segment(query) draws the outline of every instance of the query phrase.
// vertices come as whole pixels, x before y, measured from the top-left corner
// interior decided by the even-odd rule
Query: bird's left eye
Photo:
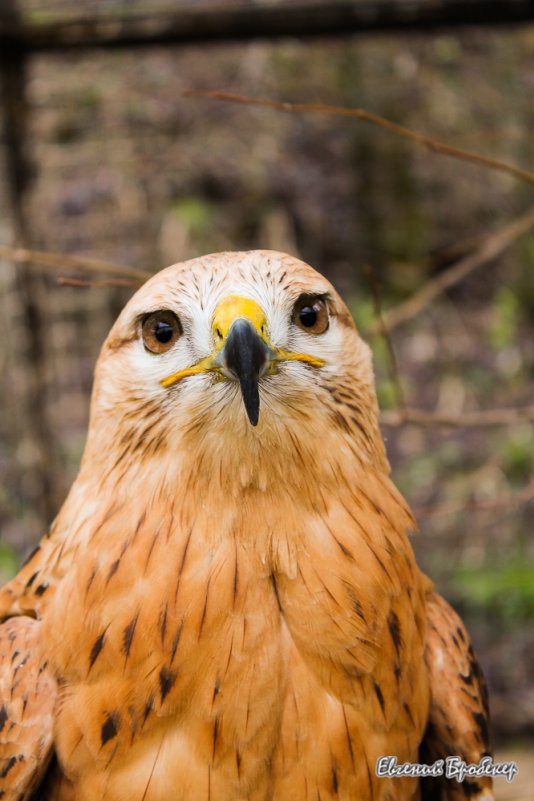
[[[328,329],[329,321],[328,310],[325,301],[322,297],[303,295],[298,300],[295,305],[292,316],[293,322],[306,332],[316,334],[322,334]]]
[[[169,350],[174,344],[180,336],[182,332],[181,324],[178,318],[173,312],[166,310],[152,312],[143,320],[142,327],[143,342],[146,349],[155,354],[161,354]]]

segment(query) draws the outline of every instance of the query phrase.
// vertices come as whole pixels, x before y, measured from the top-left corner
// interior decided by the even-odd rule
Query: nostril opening
[[[216,335],[219,339],[222,339],[223,337],[221,330],[217,327],[215,331]]]

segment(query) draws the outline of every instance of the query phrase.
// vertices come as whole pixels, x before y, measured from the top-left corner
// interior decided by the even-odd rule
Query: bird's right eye
[[[173,312],[166,310],[154,312],[145,317],[142,323],[142,335],[145,348],[152,353],[159,354],[167,352],[175,343],[182,333],[182,328],[179,319]]]

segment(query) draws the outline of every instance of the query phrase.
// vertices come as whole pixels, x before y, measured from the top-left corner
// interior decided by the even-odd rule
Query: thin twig
[[[527,485],[527,486],[516,492],[503,493],[494,497],[478,500],[445,502],[441,504],[420,506],[413,509],[414,513],[419,517],[434,516],[452,514],[465,511],[484,511],[491,510],[524,504],[534,499],[534,480]]]
[[[397,406],[403,411],[406,407],[406,401],[398,367],[396,356],[388,329],[383,319],[381,289],[380,284],[370,265],[364,265],[364,272],[368,279],[371,288],[373,299],[375,315],[377,319],[380,334],[385,342],[388,354],[388,368],[390,379],[394,387],[397,401]]]
[[[396,410],[385,410],[380,413],[380,424],[390,427],[398,427],[408,424],[413,424],[425,427],[463,428],[476,428],[511,425],[534,422],[534,406],[527,407],[483,410],[482,411],[464,412],[458,415],[448,415],[411,408]]]
[[[371,334],[380,332],[382,324],[386,326],[389,331],[417,315],[441,294],[455,285],[476,269],[501,255],[508,248],[524,235],[534,228],[534,210],[530,209],[527,213],[496,232],[487,236],[476,250],[460,260],[428,282],[410,298],[389,311],[384,312],[382,323],[375,322],[367,332]]]
[[[124,287],[138,287],[140,283],[136,280],[119,278],[109,279],[101,279],[93,280],[73,278],[61,276],[57,278],[57,283],[62,286],[66,286],[84,288]]]
[[[30,264],[39,265],[45,268],[55,270],[71,270],[105,274],[120,275],[138,282],[140,284],[150,278],[152,274],[146,271],[136,269],[113,263],[91,258],[74,257],[69,255],[10,247],[6,245],[0,245],[0,259],[5,259],[20,264]]]
[[[465,150],[434,139],[424,134],[412,130],[363,109],[334,106],[320,103],[290,103],[248,96],[222,91],[187,90],[183,93],[185,97],[195,97],[208,98],[250,105],[266,107],[288,112],[336,115],[359,119],[387,130],[397,135],[410,140],[436,153],[475,163],[490,169],[501,171],[530,183],[534,183],[534,173],[512,164],[471,151]]]

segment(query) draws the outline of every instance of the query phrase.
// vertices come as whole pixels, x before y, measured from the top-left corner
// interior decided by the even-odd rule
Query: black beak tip
[[[259,418],[260,400],[259,394],[258,377],[254,373],[252,376],[240,375],[239,378],[241,393],[245,409],[248,419],[252,426],[257,426]]]
[[[225,347],[225,357],[227,366],[239,380],[243,400],[248,419],[251,425],[255,427],[258,423],[260,402],[259,393],[259,377],[268,357],[268,348],[249,321],[244,319],[238,319],[232,325]]]
[[[259,419],[259,409],[252,409],[246,408],[247,416],[251,425],[255,427],[257,426]]]

